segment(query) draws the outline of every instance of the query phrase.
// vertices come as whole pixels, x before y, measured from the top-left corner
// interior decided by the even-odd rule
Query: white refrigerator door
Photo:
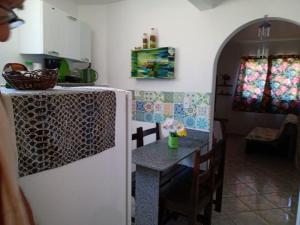
[[[75,162],[63,167],[21,178],[20,183],[31,205],[36,221],[38,225],[122,225],[129,224],[130,218],[129,195],[130,191],[130,177],[131,155],[128,146],[131,146],[131,131],[127,128],[131,128],[131,93],[116,89],[117,102],[116,123],[116,144],[114,148],[105,151],[97,155]]]

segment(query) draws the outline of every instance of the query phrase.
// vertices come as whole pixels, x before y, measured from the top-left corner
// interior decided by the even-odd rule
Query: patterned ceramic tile
[[[154,101],[158,103],[163,103],[165,100],[164,94],[161,92],[154,92]]]
[[[209,107],[205,106],[201,106],[197,107],[197,109],[196,116],[199,117],[207,117],[205,118],[209,117],[210,109]]]
[[[208,130],[210,126],[209,125],[209,119],[206,117],[200,117],[196,118],[196,127],[200,129],[207,130]]]
[[[209,104],[210,106],[210,100],[211,96],[210,94],[206,94],[196,93],[195,100],[196,98],[195,104],[208,106]]]
[[[184,108],[183,104],[174,104],[174,114],[177,115],[184,115]]]
[[[184,108],[184,112],[185,116],[191,116],[196,117],[197,112],[197,108],[194,106],[192,105],[188,108]]]
[[[184,96],[185,96],[184,92],[176,92],[178,93],[174,93],[174,103],[182,103],[184,100]]]
[[[136,112],[135,117],[137,121],[144,121],[144,113],[142,112]]]
[[[154,105],[154,112],[160,114],[164,114],[164,104],[160,102],[156,103]]]
[[[188,128],[193,128],[208,131],[210,127],[209,121],[210,113],[210,94],[206,94],[189,92],[168,92],[146,91],[134,91],[133,104],[133,120],[152,122],[163,122],[167,118],[173,118],[184,124]]]
[[[155,99],[155,93],[153,92],[146,91],[148,92],[144,92],[144,100],[147,101],[154,101]]]
[[[164,103],[163,107],[164,105],[164,115],[168,117],[173,116],[174,112],[174,104],[170,103]]]
[[[179,122],[183,124],[184,124],[184,119],[185,119],[184,115],[174,115],[174,117],[173,118]]]
[[[184,122],[185,127],[194,128],[196,127],[196,122],[195,117],[189,116],[190,117],[185,117]]]
[[[172,92],[163,92],[164,98],[164,102],[167,103],[174,103],[174,93]]]
[[[185,93],[185,94],[183,102],[184,108],[189,108],[191,106],[192,102],[192,95],[189,93]]]
[[[134,99],[137,100],[144,100],[144,91],[135,91],[134,96],[135,96]]]
[[[153,118],[155,123],[161,123],[165,121],[165,116],[161,114],[154,113],[154,118]]]
[[[132,116],[133,120],[137,120],[136,117],[136,112],[132,112]]]
[[[145,110],[144,111],[144,106],[145,102],[141,101],[136,101],[136,111],[139,112],[144,112]]]
[[[149,101],[150,102],[145,102],[144,107],[145,112],[153,112],[154,110],[154,103]]]
[[[136,112],[136,101],[132,101],[132,113]]]
[[[146,112],[148,113],[144,113],[144,121],[146,122],[153,123],[153,113],[150,113]]]

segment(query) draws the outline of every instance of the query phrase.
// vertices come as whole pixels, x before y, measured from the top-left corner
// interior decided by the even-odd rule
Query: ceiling
[[[107,4],[115,2],[124,1],[122,0],[69,0],[75,2],[79,4]]]
[[[272,20],[274,21],[269,21],[271,25],[270,39],[300,39],[300,26],[287,22]],[[232,40],[235,41],[254,41],[258,40],[258,29],[259,23],[257,23],[247,27],[241,31],[235,36],[234,36]]]

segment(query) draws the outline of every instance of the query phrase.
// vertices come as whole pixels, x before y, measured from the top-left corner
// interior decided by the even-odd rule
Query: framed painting
[[[137,50],[133,50],[131,55],[132,61],[132,65],[131,78],[146,78],[150,79],[154,78],[167,79],[175,79],[175,48],[169,47],[165,47],[163,48],[147,49]]]

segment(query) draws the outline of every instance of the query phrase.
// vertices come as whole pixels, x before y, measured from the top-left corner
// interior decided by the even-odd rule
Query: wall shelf
[[[216,94],[219,96],[233,96],[230,94]]]
[[[221,87],[233,87],[233,85],[229,84],[219,84],[216,86]]]

